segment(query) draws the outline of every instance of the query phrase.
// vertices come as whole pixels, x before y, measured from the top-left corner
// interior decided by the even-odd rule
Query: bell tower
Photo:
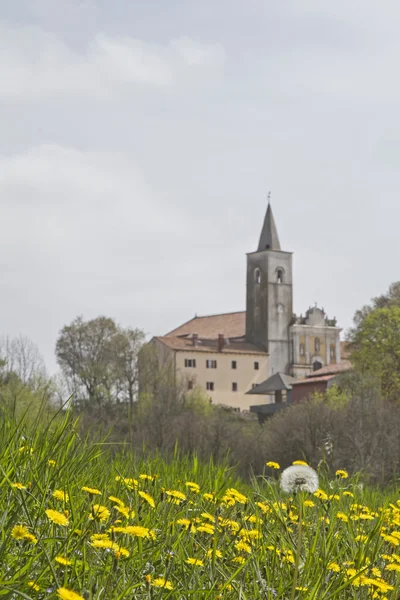
[[[278,372],[289,374],[291,365],[289,328],[293,317],[292,253],[281,250],[278,234],[269,199],[268,205],[259,241],[257,251],[247,254],[246,326],[246,339],[265,348],[269,354],[269,376]]]

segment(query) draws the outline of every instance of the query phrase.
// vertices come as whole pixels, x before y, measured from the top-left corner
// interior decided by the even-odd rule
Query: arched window
[[[300,343],[299,349],[300,351],[300,356],[304,356],[305,354],[305,347],[304,343]]]
[[[277,282],[278,283],[280,284],[284,282],[284,273],[283,269],[279,268],[276,270]]]
[[[260,284],[261,282],[261,272],[259,268],[256,268],[254,272],[254,280],[256,284]]]
[[[317,336],[317,338],[315,338],[315,344],[314,342],[315,352],[318,353],[320,352],[320,340]]]
[[[317,361],[316,360],[313,364],[313,371],[316,371],[322,368],[322,366],[323,366],[321,362]]]

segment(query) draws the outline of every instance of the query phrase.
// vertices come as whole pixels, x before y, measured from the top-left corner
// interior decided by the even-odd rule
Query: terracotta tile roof
[[[311,373],[307,375],[306,379],[313,379],[321,376],[328,375],[335,375],[351,370],[352,366],[349,360],[341,361],[341,363],[328,365]]]
[[[193,334],[198,334],[200,338],[214,339],[218,338],[218,334],[222,334],[227,338],[239,338],[245,336],[245,322],[246,314],[244,310],[239,312],[202,316],[197,316],[165,335],[168,336],[181,336]]]
[[[325,375],[313,377],[308,377],[304,379],[299,380],[296,382],[292,383],[292,387],[296,387],[300,385],[308,384],[311,385],[315,383],[324,382],[328,381],[334,378],[337,374],[338,373],[335,374]]]
[[[193,339],[186,337],[180,337],[168,335],[168,336],[155,337],[154,339],[159,341],[173,350],[180,351],[218,353],[218,341],[214,339],[198,338],[197,345],[193,345]],[[240,340],[225,340],[225,345],[223,351],[223,353],[268,355],[266,351],[253,344]]]

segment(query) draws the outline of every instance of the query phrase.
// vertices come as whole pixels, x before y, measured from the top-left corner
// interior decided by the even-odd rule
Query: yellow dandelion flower
[[[276,462],[270,461],[266,463],[266,466],[271,468],[274,469],[280,469],[280,465]]]
[[[130,512],[129,508],[128,508],[125,506],[118,505],[114,505],[113,508],[118,512],[124,516],[125,518],[129,518],[131,513]]]
[[[207,519],[212,522],[215,523],[215,517],[209,513],[205,512],[203,512],[202,514],[201,512],[201,517],[204,517],[202,518]]]
[[[72,591],[67,589],[67,588],[62,587],[57,589],[57,593],[58,597],[62,600],[84,600],[83,596]]]
[[[162,588],[169,590],[173,590],[174,588],[172,583],[168,580],[162,577],[152,579],[151,584],[152,586]]]
[[[36,537],[32,534],[31,533],[27,533],[24,539],[28,542],[33,543],[31,544],[36,544],[38,541]]]
[[[327,567],[328,570],[334,572],[340,572],[340,568],[338,564],[335,562],[330,562]]]
[[[101,495],[102,493],[101,491],[96,488],[86,487],[88,486],[83,486],[81,489],[81,490],[93,495]]]
[[[16,525],[12,528],[11,535],[13,538],[18,540],[27,538],[26,537],[26,535],[29,535],[29,532],[26,526],[20,525]]]
[[[239,564],[244,564],[246,561],[245,557],[241,556],[237,556],[233,558],[232,561]]]
[[[348,522],[348,517],[345,513],[341,512],[337,512],[336,515],[337,519],[338,519],[344,522]]]
[[[139,477],[140,479],[145,480],[153,481],[156,477],[148,474],[140,474]]]
[[[192,521],[186,518],[181,518],[176,521],[176,524],[184,526],[187,530],[192,524]]]
[[[239,541],[235,543],[235,547],[237,551],[251,553],[251,546],[247,543],[243,541]]]
[[[214,550],[213,549],[209,549],[206,554],[207,558],[213,558],[214,552]],[[216,558],[222,558],[223,554],[222,553],[218,548],[217,550],[216,548],[215,553]]]
[[[395,572],[400,572],[400,564],[398,563],[393,562],[389,564],[385,567],[386,570],[397,571]]]
[[[186,495],[179,491],[175,490],[166,490],[166,492],[165,492],[168,496],[172,498],[180,501],[184,501],[187,499],[186,496]]]
[[[119,505],[120,506],[124,507],[125,505],[125,503],[117,497],[112,495],[108,497],[109,500]]]
[[[352,492],[348,491],[344,491],[343,494],[345,496],[349,497],[354,498],[354,494]]]
[[[152,508],[155,508],[155,502],[152,496],[149,494],[143,491],[139,491],[138,493],[140,497],[146,501]]]
[[[124,527],[111,527],[110,529],[112,532],[123,533],[130,535],[133,535],[137,537],[141,537],[145,538],[150,536],[150,534],[149,529],[141,526],[128,526]]]
[[[315,505],[315,503],[311,500],[305,500],[304,502],[304,506],[310,507],[314,507]]]
[[[207,492],[203,494],[203,498],[208,501],[215,502],[216,502],[216,495],[213,493],[207,493]]]
[[[16,482],[11,484],[11,487],[21,490],[26,490],[27,488],[28,487],[19,482]]]
[[[48,466],[52,467],[56,466],[56,461],[52,459],[50,459],[48,461],[47,460]]]
[[[55,499],[62,501],[67,502],[69,501],[69,497],[68,493],[61,490],[55,490],[52,495]]]
[[[248,502],[248,498],[233,488],[226,489],[225,496],[235,498],[233,499],[241,504],[245,504]]]
[[[323,490],[319,488],[315,493],[314,491],[314,496],[322,500],[328,500],[328,496]]]
[[[366,535],[360,534],[356,536],[355,539],[356,542],[366,542],[368,540],[368,536]]]
[[[55,559],[55,561],[62,565],[66,565],[64,566],[70,565],[73,563],[68,559],[62,556],[56,556]]]
[[[291,464],[296,465],[309,466],[308,463],[302,460],[296,460]]]
[[[188,558],[187,558],[185,562],[190,565],[199,566],[204,566],[204,562],[200,559],[190,557]]]
[[[211,524],[207,524],[207,523],[197,527],[197,531],[200,532],[206,533],[212,535],[215,533],[215,529]]]
[[[40,586],[34,581],[28,581],[28,586],[32,588],[35,591],[40,591]]]
[[[111,513],[107,507],[98,504],[94,504],[93,506],[92,504],[92,510],[90,514],[89,515],[89,519],[94,520],[98,520],[102,522],[107,521],[109,518]]]
[[[308,588],[303,586],[298,586],[295,588],[296,590],[297,591],[303,592],[308,591]]]
[[[67,517],[63,514],[57,511],[49,509],[48,508],[45,512],[49,520],[57,524],[65,527],[69,525],[69,521]]]
[[[188,481],[185,483],[185,486],[195,493],[199,493],[200,491],[200,485],[194,482]]]
[[[110,539],[108,534],[106,533],[101,533],[99,534],[93,534],[90,538],[91,541],[98,540],[108,540]]]
[[[90,545],[95,548],[106,549],[111,549],[116,548],[119,546],[117,544],[110,539],[95,539],[91,541]]]
[[[113,548],[114,552],[115,555],[117,559],[124,558],[126,558],[130,556],[130,554],[129,550],[121,546],[117,548]]]
[[[336,470],[335,475],[338,477],[344,479],[349,477],[348,472],[346,470],[338,469],[340,470]]]
[[[389,543],[395,546],[397,546],[399,545],[399,541],[395,536],[388,534],[382,533],[380,534],[383,539]]]

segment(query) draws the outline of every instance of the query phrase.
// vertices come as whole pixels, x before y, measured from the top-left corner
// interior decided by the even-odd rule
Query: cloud
[[[218,72],[224,67],[225,53],[221,44],[205,43],[185,37],[174,39],[164,45],[145,41],[127,36],[110,35],[99,32],[88,42],[82,52],[74,51],[55,35],[35,26],[20,27],[2,23],[0,27],[0,69],[2,73],[2,85],[0,89],[0,97],[18,97],[19,101],[35,98],[73,94],[114,94],[133,86],[151,86],[161,89],[165,88]]]

